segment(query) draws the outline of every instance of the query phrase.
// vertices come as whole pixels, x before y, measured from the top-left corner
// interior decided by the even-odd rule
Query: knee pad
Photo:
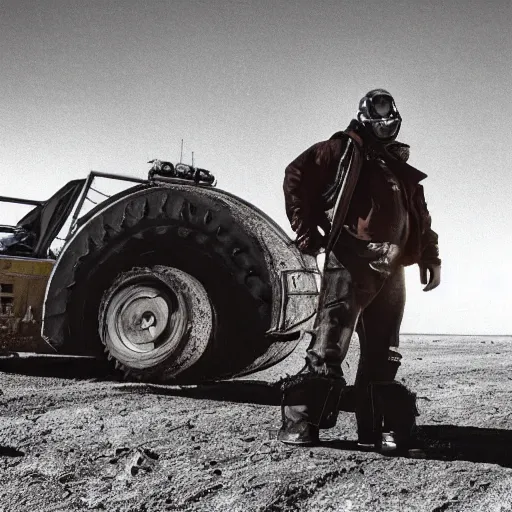
[[[387,358],[383,363],[376,371],[377,375],[375,380],[380,381],[394,381],[395,377],[401,364],[402,355],[395,349],[391,347],[388,351]]]
[[[394,380],[399,368],[401,364],[402,355],[394,348],[389,348],[388,352],[388,356],[387,363],[388,371],[390,374],[386,380]]]

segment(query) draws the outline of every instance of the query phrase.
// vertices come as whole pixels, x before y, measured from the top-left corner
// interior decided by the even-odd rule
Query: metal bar
[[[4,196],[0,196],[0,202],[6,202],[20,204],[30,205],[34,206],[38,206],[44,203],[44,201],[31,200]]]
[[[98,190],[91,186],[90,189],[91,190],[107,198],[110,198],[111,196],[104,193]]]
[[[92,201],[87,196],[88,191],[92,188],[92,183],[96,177],[101,178],[115,179],[122,181],[127,181],[137,183],[147,183],[148,180],[130,176],[106,173],[95,171],[91,171],[88,176],[83,188],[82,195],[77,203],[66,239],[67,240],[69,239],[76,224],[80,212],[86,199]]]
[[[187,185],[195,187],[200,187],[213,188],[213,186],[207,183],[201,182],[197,183],[192,180],[183,178],[171,177],[156,174],[152,181],[155,182],[160,182]]]
[[[85,197],[85,199],[95,205],[99,204],[88,197]]]
[[[146,179],[138,178],[131,176],[114,174],[106,173],[95,171],[91,171],[90,175],[97,177],[115,179],[122,181],[129,181],[137,183],[145,183],[149,180]]]
[[[78,218],[79,213],[85,201],[87,194],[88,190],[92,184],[94,180],[94,174],[92,171],[88,176],[84,185],[80,199],[78,201],[73,214],[69,230],[67,235],[66,240],[70,238],[75,225]]]

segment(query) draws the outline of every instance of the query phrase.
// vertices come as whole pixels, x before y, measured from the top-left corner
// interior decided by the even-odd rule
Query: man
[[[300,373],[284,381],[283,422],[278,438],[285,443],[306,445],[318,443],[318,429],[335,426],[339,396],[344,384],[341,366],[356,325],[361,347],[361,357],[355,384],[356,408],[359,446],[390,451],[406,446],[417,415],[414,395],[394,380],[402,357],[398,352],[399,332],[405,301],[404,266],[418,264],[425,292],[440,285],[440,264],[437,235],[431,228],[431,220],[420,182],[427,176],[408,164],[409,146],[396,141],[402,120],[390,93],[381,88],[367,93],[360,101],[358,114],[345,131],[334,134],[329,140],[317,143],[304,152],[286,168],[283,186],[288,217],[297,236],[298,247],[305,253],[316,255],[325,247],[325,261],[316,320],[304,368]]]

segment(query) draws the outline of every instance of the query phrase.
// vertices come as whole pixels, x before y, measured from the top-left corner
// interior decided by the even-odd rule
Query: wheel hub
[[[155,325],[156,323],[156,319],[154,315],[150,311],[146,311],[142,316],[141,323],[141,329],[149,329]]]
[[[206,350],[211,339],[213,327],[213,310],[206,290],[197,279],[181,270],[171,267],[155,266],[151,268],[137,268],[120,275],[105,295],[100,310],[100,334],[109,358],[116,362],[116,366],[136,372],[151,372],[165,379],[185,370],[196,362]]]
[[[153,286],[145,285],[132,285],[121,291],[118,297],[117,306],[113,311],[115,328],[120,340],[129,349],[138,352],[150,352],[158,347],[160,338],[164,332],[171,332],[180,327],[181,322],[176,318],[179,313],[179,301],[175,296],[173,301],[169,295]],[[174,308],[173,303],[178,303]]]

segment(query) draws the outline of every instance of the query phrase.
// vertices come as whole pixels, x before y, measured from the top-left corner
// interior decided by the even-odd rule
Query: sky
[[[404,122],[398,139],[411,145],[410,163],[430,176],[423,184],[435,231],[439,232],[442,263],[442,286],[428,293],[422,292],[417,265],[407,269],[407,304],[402,329],[403,333],[512,334],[511,296],[512,212],[509,196],[512,190],[512,99],[510,88],[512,81],[512,0],[393,1],[379,0],[296,1],[292,0],[143,0],[0,0],[0,194],[44,200],[69,180],[85,176],[90,170],[146,176],[149,158],[180,161],[180,140],[184,140],[184,161],[190,164],[193,151],[195,163],[214,172],[219,186],[259,206],[292,235],[284,211],[282,184],[285,166],[309,146],[346,127],[356,113],[359,100],[369,89],[382,87],[392,92]],[[0,223],[16,223],[19,208],[3,206]]]

